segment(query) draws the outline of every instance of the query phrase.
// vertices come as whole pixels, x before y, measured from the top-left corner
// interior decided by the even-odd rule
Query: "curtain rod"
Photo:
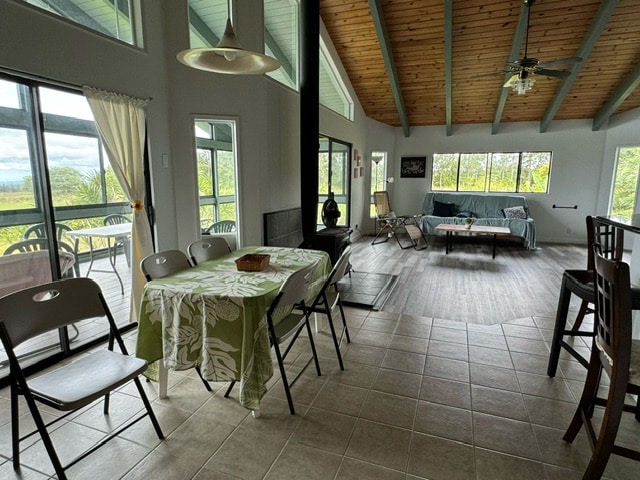
[[[18,76],[30,80],[45,83],[61,87],[72,90],[82,91],[82,86],[49,78],[42,77],[31,73],[18,70],[11,69],[4,67],[0,67],[0,73],[3,73],[14,76]]]
[[[43,77],[33,74],[0,66],[0,74],[4,73],[5,74],[19,77],[38,82],[60,87],[68,90],[72,90],[83,94],[83,85],[78,85],[53,79]],[[113,92],[131,97],[132,98],[137,98],[136,96],[125,92]],[[95,89],[109,91],[103,88],[91,85],[86,85]],[[148,102],[154,100],[151,96],[144,99]]]

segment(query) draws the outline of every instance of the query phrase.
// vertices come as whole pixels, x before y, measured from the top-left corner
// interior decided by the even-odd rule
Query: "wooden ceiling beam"
[[[521,8],[518,22],[514,36],[511,51],[508,58],[504,63],[505,65],[514,58],[518,58],[521,46],[523,42],[527,27],[527,7],[523,4]],[[497,134],[504,109],[510,90],[510,89],[502,87],[513,74],[514,73],[505,73],[501,85],[501,90],[492,125],[491,134]]]
[[[446,135],[451,137],[452,133],[452,63],[453,65],[452,46],[453,40],[452,25],[453,13],[452,0],[444,0],[444,22],[445,58],[445,115]]]
[[[602,0],[594,21],[591,26],[575,56],[581,57],[583,61],[573,65],[571,68],[571,75],[567,77],[557,91],[553,99],[549,105],[541,122],[540,132],[545,133],[577,77],[577,75],[586,61],[616,8],[618,4],[618,0]]]
[[[592,130],[597,131],[608,121],[610,117],[636,88],[640,83],[640,62],[620,86],[619,86],[599,112],[595,115],[593,122]]]
[[[384,14],[382,9],[381,0],[368,0],[379,43],[390,83],[393,96],[405,137],[410,137],[410,132],[409,125],[405,106],[399,81],[394,61],[393,54],[387,33],[384,18]]]

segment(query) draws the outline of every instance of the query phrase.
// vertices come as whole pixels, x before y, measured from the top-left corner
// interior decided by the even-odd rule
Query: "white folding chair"
[[[0,338],[9,359],[13,466],[15,470],[20,468],[20,442],[38,432],[59,479],[66,479],[66,470],[110,440],[146,416],[150,418],[158,438],[163,439],[163,434],[138,377],[147,369],[147,361],[129,355],[113,317],[98,285],[90,278],[82,277],[57,281],[21,290],[0,298]],[[89,448],[82,454],[64,466],[61,463],[48,431],[50,425],[104,397],[104,415],[109,413],[109,393],[133,380],[144,407],[143,413],[104,437],[101,441]],[[34,378],[27,378],[15,351],[21,344],[41,334],[58,329],[89,318],[106,318],[110,331],[109,342],[105,348],[54,369]],[[19,396],[23,396],[37,429],[21,437],[19,429]],[[45,425],[38,403],[66,413]],[[114,342],[118,344],[120,352],[114,352]]]
[[[188,247],[188,254],[191,260],[194,265],[210,260],[218,258],[231,252],[231,248],[225,238],[221,237],[210,237],[193,242]]]

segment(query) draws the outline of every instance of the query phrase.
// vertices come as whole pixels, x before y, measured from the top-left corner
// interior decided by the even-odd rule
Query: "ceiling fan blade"
[[[537,75],[542,75],[560,78],[567,78],[571,73],[572,72],[554,70],[550,70],[542,68],[536,68],[533,73]]]
[[[547,62],[540,63],[537,65],[544,68],[557,65],[566,64],[578,63],[584,60],[580,57],[568,57],[568,58],[551,61]]]
[[[503,88],[510,88],[514,86],[517,82],[519,78],[519,75],[516,73],[503,85]]]
[[[503,75],[507,73],[513,73],[509,71],[494,71],[494,72],[478,74],[473,75],[468,78],[473,79],[487,77],[492,76]]]

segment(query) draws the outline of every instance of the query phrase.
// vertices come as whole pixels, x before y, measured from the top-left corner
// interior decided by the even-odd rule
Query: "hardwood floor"
[[[540,244],[536,251],[525,250],[520,243],[507,240],[498,240],[497,254],[494,260],[491,254],[491,240],[487,237],[467,238],[454,241],[453,250],[446,256],[443,238],[429,236],[429,247],[418,252],[412,248],[402,250],[392,237],[388,242],[371,246],[372,237],[363,237],[353,243],[352,264],[356,271],[396,274],[400,277],[397,285],[384,306],[383,311],[488,325],[533,316],[555,316],[562,273],[566,268],[583,268],[586,264],[586,247],[581,245],[561,244]]]

